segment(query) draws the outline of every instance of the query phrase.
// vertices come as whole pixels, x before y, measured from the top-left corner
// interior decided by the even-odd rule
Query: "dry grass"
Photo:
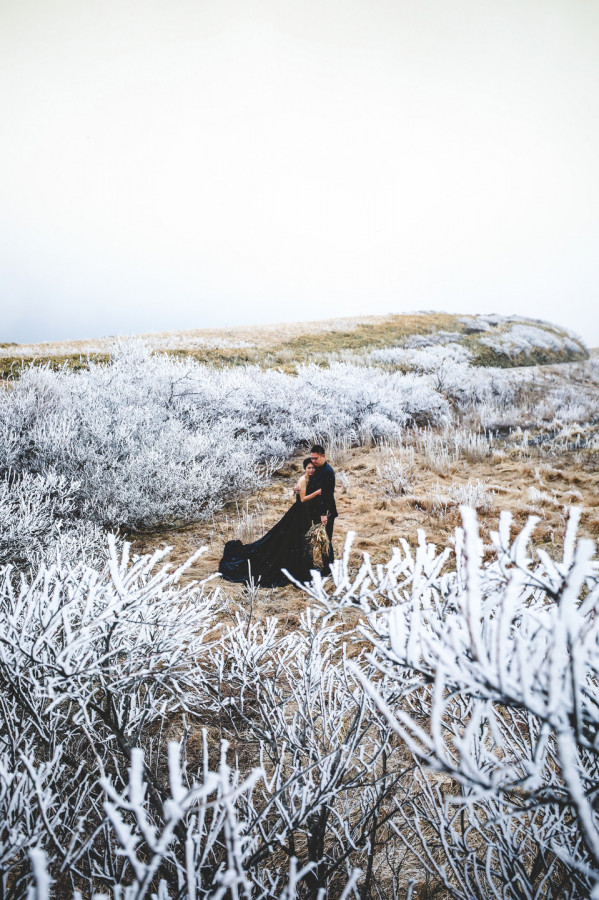
[[[472,350],[478,364],[507,365],[560,362],[576,358],[571,354],[566,356],[548,353],[520,360],[499,356],[480,343],[480,334],[471,334],[471,320],[462,316],[441,313],[410,313],[401,315],[369,316],[318,321],[151,333],[137,335],[157,351],[184,358],[192,358],[202,363],[218,366],[255,364],[294,373],[298,365],[309,360],[326,365],[331,356],[358,353],[387,347],[400,346],[410,337],[438,332],[452,332],[462,335],[461,341]],[[17,377],[22,366],[32,361],[73,368],[86,367],[89,359],[100,362],[108,359],[116,339],[115,335],[97,339],[26,344],[0,343],[0,379]]]
[[[270,325],[250,326],[222,329],[207,329],[144,334],[138,336],[157,351],[183,358],[192,358],[202,363],[218,366],[254,364],[281,369],[290,373],[296,372],[298,364],[310,360],[325,363],[331,353],[366,350],[401,343],[410,335],[432,333],[441,329],[464,330],[465,326],[458,323],[457,317],[446,314],[417,313],[404,315],[372,316]],[[87,366],[88,360],[103,361],[108,359],[116,338],[112,336],[98,339],[28,344],[0,344],[0,378],[16,378],[24,365],[34,360],[38,363],[49,363],[54,367],[68,366],[75,369]]]
[[[107,363],[110,358],[109,352],[94,352],[86,354],[70,353],[65,354],[47,352],[43,354],[34,354],[30,356],[27,351],[22,351],[18,346],[18,353],[13,347],[11,353],[5,353],[7,345],[0,345],[0,380],[8,380],[18,378],[23,368],[33,362],[47,365],[56,370],[66,367],[74,371],[87,368],[90,361],[98,363]]]
[[[329,339],[337,350],[342,342],[358,343],[360,334],[376,338],[384,335],[390,325],[395,336],[432,332],[456,322],[458,317],[446,314],[415,313],[402,315],[349,317],[307,322],[283,323],[225,328],[145,333],[137,336],[145,340],[157,349],[191,351],[204,348],[214,348],[237,349],[244,345],[248,348],[259,348],[265,353],[280,345],[290,346],[321,337],[326,340],[328,335],[334,335]],[[0,343],[0,356],[33,357],[61,355],[83,355],[109,352],[117,336],[108,336],[103,338],[29,344]]]
[[[375,562],[385,562],[401,537],[415,547],[418,529],[424,530],[428,540],[442,547],[453,544],[455,526],[460,525],[459,492],[451,489],[481,482],[492,494],[492,502],[478,510],[487,552],[491,551],[487,533],[497,528],[500,509],[511,510],[516,530],[522,527],[531,514],[541,517],[533,539],[553,557],[560,555],[568,508],[576,504],[584,507],[580,533],[595,539],[599,536],[599,475],[596,451],[565,450],[549,457],[544,446],[528,448],[525,457],[510,441],[496,442],[489,455],[464,451],[447,469],[431,466],[419,433],[405,433],[411,466],[412,493],[395,496],[385,496],[380,477],[381,450],[371,447],[345,448],[342,467],[351,489],[337,488],[338,517],[333,538],[337,556],[341,553],[348,530],[358,532],[352,556],[356,568],[367,551]],[[203,579],[216,572],[225,542],[254,514],[257,533],[245,532],[246,539],[253,539],[277,522],[293,501],[292,487],[301,472],[300,456],[280,470],[268,487],[247,498],[243,508],[231,503],[208,523],[197,523],[172,531],[133,537],[135,553],[149,552],[159,546],[172,545],[171,560],[179,565],[200,546],[206,545],[207,551],[188,572],[185,579]],[[305,605],[304,595],[295,587],[259,590],[255,613],[258,617],[277,616],[284,631],[294,628]],[[223,586],[228,594],[243,603],[243,587],[227,583]]]

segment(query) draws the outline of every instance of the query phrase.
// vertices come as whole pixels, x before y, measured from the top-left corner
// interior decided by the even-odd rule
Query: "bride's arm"
[[[306,480],[302,477],[299,482],[300,494],[300,498],[302,503],[308,501],[321,494],[321,488],[312,493],[306,496]]]
[[[314,492],[308,495],[305,495],[305,490],[303,496],[301,496],[301,500],[302,502],[306,502],[316,497],[321,495],[321,489],[319,489]]]

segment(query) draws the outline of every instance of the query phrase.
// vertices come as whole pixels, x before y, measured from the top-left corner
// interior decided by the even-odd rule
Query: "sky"
[[[283,0],[0,0],[0,341],[31,342],[170,330],[427,310],[516,314],[551,320],[576,331],[593,347],[599,344],[599,4],[593,0]]]

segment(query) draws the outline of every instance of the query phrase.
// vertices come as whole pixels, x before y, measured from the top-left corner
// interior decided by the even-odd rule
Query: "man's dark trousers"
[[[324,576],[330,574],[330,564],[334,561],[333,538],[333,532],[335,519],[329,516],[325,528],[330,544],[330,548],[326,558],[323,556],[323,565],[321,571]]]
[[[322,492],[315,509],[313,521],[317,524],[321,521],[320,516],[327,516],[327,523],[325,528],[330,544],[329,554],[323,559],[322,574],[326,575],[330,574],[330,565],[334,558],[332,541],[334,521],[337,516],[337,511],[334,494],[335,488],[335,475],[333,470],[327,462],[322,467],[317,468],[311,484],[310,490],[316,490],[320,488]]]

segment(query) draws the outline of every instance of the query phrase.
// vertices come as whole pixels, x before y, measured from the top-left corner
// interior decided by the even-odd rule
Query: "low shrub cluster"
[[[146,345],[135,343],[123,346],[107,365],[93,365],[81,372],[30,367],[12,389],[0,393],[0,477],[14,482],[25,474],[62,477],[78,484],[75,514],[82,519],[106,525],[138,528],[208,516],[227,501],[264,482],[270,472],[300,447],[317,438],[330,444],[341,439],[356,442],[395,436],[406,423],[436,423],[449,416],[448,402],[424,376],[388,372],[377,368],[338,363],[325,370],[312,365],[301,368],[297,376],[251,367],[220,370],[151,353]]]
[[[579,359],[586,357],[586,350],[580,340],[557,331],[550,327],[540,327],[520,322],[516,322],[507,329],[496,335],[484,335],[479,341],[497,355],[499,361],[503,358],[520,361],[525,364],[537,364]]]
[[[92,523],[74,518],[79,500],[79,483],[53,473],[35,475],[25,472],[16,477],[11,474],[0,482],[0,560],[5,564],[10,564],[17,570],[28,571],[37,567],[43,562],[50,563],[55,561],[57,554],[66,559],[81,559],[91,562],[103,558],[106,539],[102,528]]]
[[[294,633],[279,635],[274,619],[259,624],[239,608],[234,625],[224,626],[222,605],[235,606],[208,586],[178,587],[181,571],[157,570],[158,558],[131,559],[111,542],[106,566],[50,566],[16,586],[5,568],[0,585],[0,888],[10,898],[108,895],[114,898],[323,898],[428,897],[425,876],[455,899],[589,897],[599,891],[599,815],[596,804],[599,720],[599,578],[591,541],[575,542],[576,516],[569,523],[562,561],[554,564],[542,551],[530,558],[531,523],[512,541],[507,515],[494,536],[495,558],[484,563],[473,511],[463,508],[465,529],[457,529],[455,558],[422,540],[414,555],[405,542],[385,565],[373,568],[367,558],[354,576],[349,568],[350,546],[334,567],[332,583],[317,580],[305,589],[311,604]]]

